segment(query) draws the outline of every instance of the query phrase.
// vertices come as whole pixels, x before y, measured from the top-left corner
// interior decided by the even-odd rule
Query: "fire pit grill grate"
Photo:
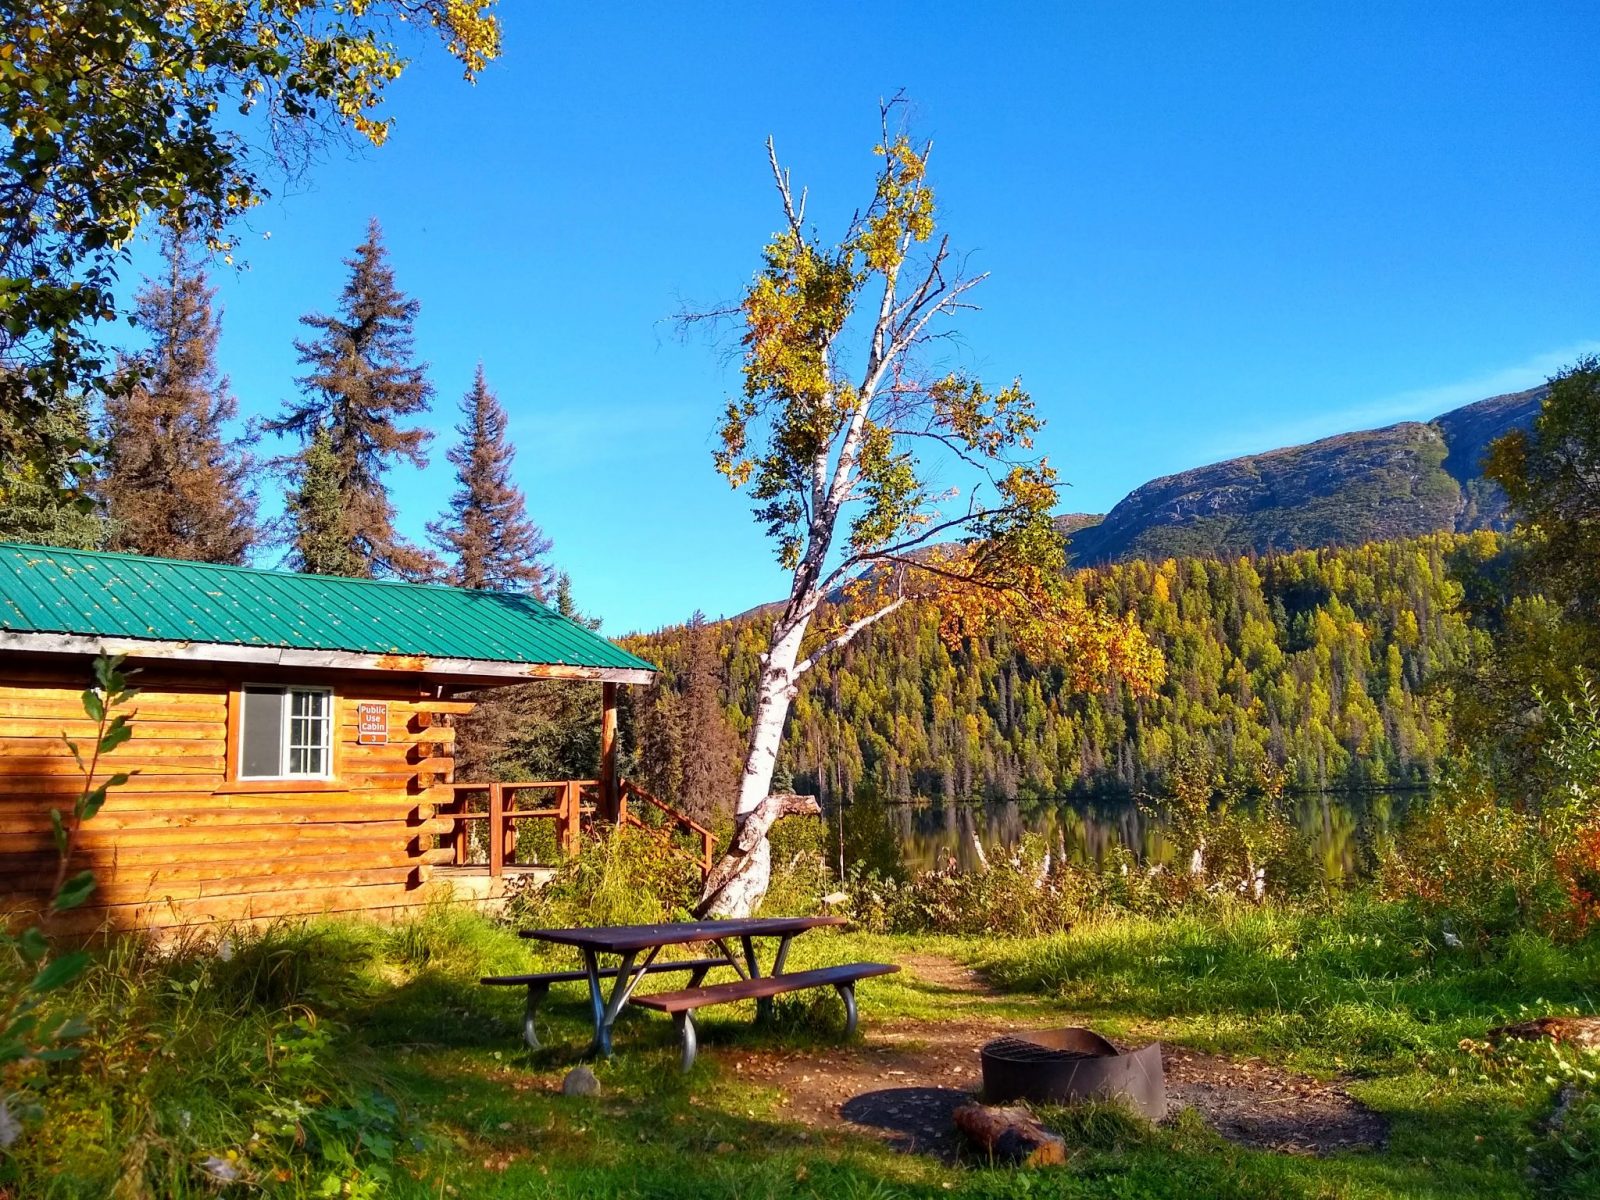
[[[983,1055],[1015,1063],[1025,1063],[1071,1061],[1102,1057],[1093,1051],[1052,1047],[1022,1038],[1006,1036],[992,1040],[983,1046]]]

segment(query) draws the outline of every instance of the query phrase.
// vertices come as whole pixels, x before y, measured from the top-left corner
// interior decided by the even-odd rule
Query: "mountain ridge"
[[[1233,458],[1154,479],[1131,491],[1099,521],[1089,525],[1083,513],[1057,519],[1075,566],[1186,555],[1230,555],[1354,545],[1438,533],[1509,527],[1504,495],[1481,472],[1482,456],[1493,439],[1532,422],[1549,387],[1543,386],[1491,397],[1448,411],[1426,422],[1408,421]]]

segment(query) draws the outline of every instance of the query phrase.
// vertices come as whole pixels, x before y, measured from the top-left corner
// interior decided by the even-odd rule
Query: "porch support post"
[[[619,785],[617,770],[617,683],[602,683],[602,714],[600,740],[599,795],[600,816],[607,821],[614,822],[618,819],[620,808]]]
[[[489,871],[491,878],[499,877],[503,873],[504,857],[504,830],[505,826],[502,787],[499,782],[489,784],[488,816],[489,836]]]

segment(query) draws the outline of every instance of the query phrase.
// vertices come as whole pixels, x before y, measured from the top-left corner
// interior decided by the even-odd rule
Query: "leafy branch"
[[[51,956],[51,939],[35,924],[18,935],[0,931],[0,952],[4,952],[4,977],[0,979],[0,1068],[31,1061],[50,1062],[74,1057],[79,1049],[71,1043],[89,1030],[82,1018],[73,1015],[52,1023],[43,1007],[49,996],[73,983],[89,965],[90,957],[84,949]],[[93,664],[95,684],[82,693],[83,710],[96,725],[93,745],[86,755],[81,745],[62,734],[82,777],[82,788],[67,816],[58,808],[51,808],[51,828],[58,857],[47,913],[57,915],[82,906],[95,889],[92,869],[69,874],[80,826],[100,812],[111,789],[129,782],[130,773],[118,772],[97,783],[101,758],[131,738],[133,713],[118,711],[137,695],[121,670],[122,658],[101,656]],[[17,1114],[34,1108],[17,1094],[0,1093],[0,1151],[13,1143],[22,1131]]]

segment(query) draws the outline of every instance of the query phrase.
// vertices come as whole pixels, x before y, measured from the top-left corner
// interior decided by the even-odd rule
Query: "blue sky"
[[[1064,4],[881,3],[609,5],[502,0],[506,53],[470,88],[439,54],[423,54],[393,91],[394,136],[382,150],[330,156],[256,212],[242,239],[247,269],[217,275],[226,312],[222,356],[244,414],[270,413],[292,390],[298,315],[331,307],[369,215],[383,221],[400,285],[423,304],[417,339],[436,385],[434,465],[391,475],[404,529],[419,536],[451,488],[444,453],[458,400],[480,358],[512,419],[520,480],[581,602],[613,635],[705,613],[733,614],[784,591],[761,531],[710,465],[712,426],[739,376],[726,347],[676,335],[673,313],[736,298],[779,218],[761,143],[770,132],[826,232],[868,197],[878,97],[906,90],[916,133],[931,138],[944,228],[990,277],[961,328],[960,361],[999,383],[1019,374],[1050,423],[1041,444],[1069,482],[1064,509],[1102,512],[1145,479],[1232,455],[1438,411],[1535,383],[1600,340],[1600,4]]]

